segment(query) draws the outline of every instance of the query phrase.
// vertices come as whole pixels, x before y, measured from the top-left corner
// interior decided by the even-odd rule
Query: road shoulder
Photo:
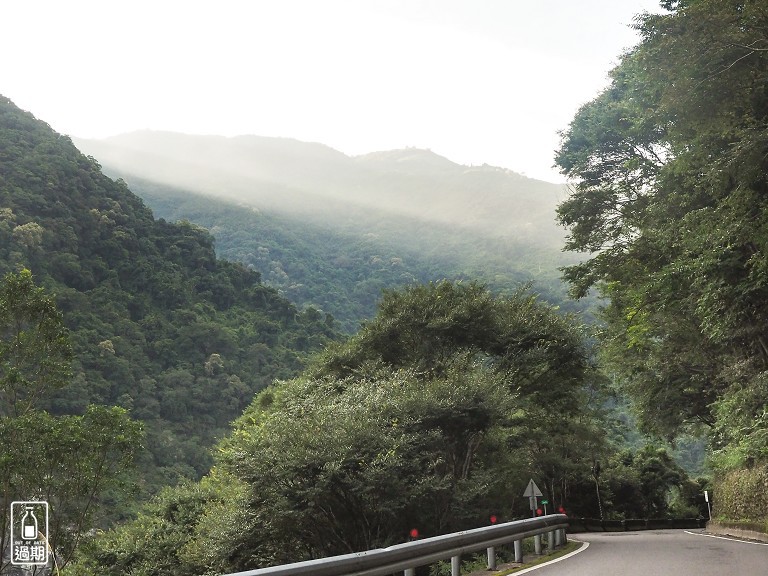
[[[533,571],[537,569],[566,559],[585,550],[589,547],[589,543],[576,540],[569,538],[568,544],[563,548],[552,553],[537,557],[532,555],[523,563],[507,563],[499,565],[495,571],[487,570],[488,569],[473,572],[464,576],[506,576],[511,574],[518,575]]]

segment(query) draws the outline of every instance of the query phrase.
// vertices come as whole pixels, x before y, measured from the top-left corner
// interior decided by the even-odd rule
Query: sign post
[[[544,496],[532,478],[524,491],[523,496],[529,498],[530,507],[533,517],[537,517],[537,512],[540,513],[537,504],[537,498],[542,496]],[[542,551],[542,546],[541,535],[536,535],[534,538],[534,546],[535,554],[541,555]],[[516,551],[516,557],[517,555],[517,549]]]
[[[705,500],[707,504],[708,507],[709,521],[712,521],[711,506],[709,498],[708,491],[704,491]]]
[[[537,501],[537,497],[544,496],[536,484],[533,479],[531,479],[522,497],[529,497],[529,502],[530,508],[532,512],[532,516],[536,517]]]

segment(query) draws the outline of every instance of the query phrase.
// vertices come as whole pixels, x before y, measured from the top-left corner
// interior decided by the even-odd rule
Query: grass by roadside
[[[564,547],[550,554],[546,554],[521,564],[507,565],[500,566],[498,571],[490,571],[486,570],[474,572],[465,576],[506,576],[534,566],[550,562],[574,551],[581,547],[583,543],[570,540]]]

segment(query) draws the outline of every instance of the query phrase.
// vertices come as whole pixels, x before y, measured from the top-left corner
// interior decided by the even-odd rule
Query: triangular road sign
[[[533,479],[531,479],[522,497],[527,497],[531,498],[536,497],[540,497],[543,495],[542,493],[536,484]]]

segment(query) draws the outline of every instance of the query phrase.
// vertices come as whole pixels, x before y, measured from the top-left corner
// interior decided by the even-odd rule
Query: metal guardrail
[[[703,517],[695,518],[662,518],[611,520],[603,520],[591,518],[571,517],[569,521],[569,529],[570,533],[602,531],[609,532],[672,529],[697,529],[705,528],[707,520]]]
[[[384,576],[405,570],[405,576],[413,575],[415,568],[451,558],[452,574],[458,575],[459,560],[462,554],[487,548],[489,568],[495,568],[495,556],[494,547],[515,542],[516,560],[521,551],[520,541],[524,538],[535,536],[537,552],[541,551],[541,534],[549,533],[548,546],[551,550],[558,544],[565,543],[565,528],[569,525],[567,516],[559,514],[545,516],[495,525],[408,542],[379,549],[235,573],[227,576]]]

